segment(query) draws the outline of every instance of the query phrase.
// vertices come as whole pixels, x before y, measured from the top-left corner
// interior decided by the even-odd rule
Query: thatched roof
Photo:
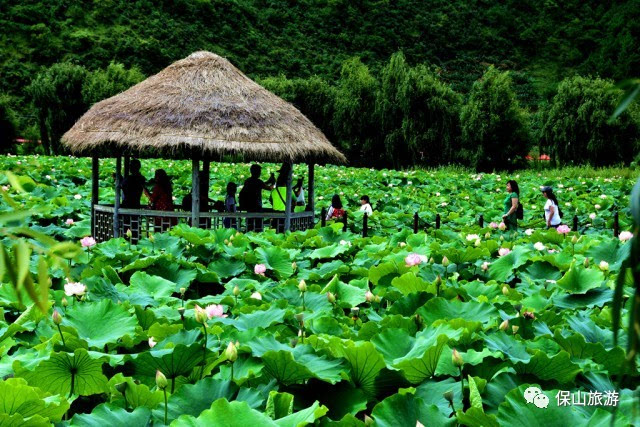
[[[224,155],[240,157],[247,161],[287,161],[346,162],[346,158],[334,148],[320,130],[296,108],[251,80],[224,58],[209,52],[201,51],[174,63],[157,74],[115,96],[95,104],[62,138],[63,144],[78,156],[95,154],[111,156],[124,153],[146,157],[190,158],[197,155],[202,158],[217,159]]]

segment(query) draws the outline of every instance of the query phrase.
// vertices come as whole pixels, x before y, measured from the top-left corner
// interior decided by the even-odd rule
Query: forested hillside
[[[575,75],[618,79],[640,75],[640,52],[637,41],[640,36],[640,1],[569,1],[509,0],[504,1],[420,0],[237,0],[233,1],[211,0],[100,0],[88,1],[52,0],[30,1],[4,0],[0,5],[0,105],[9,108],[19,135],[36,136],[42,126],[37,117],[42,115],[34,105],[34,92],[27,89],[37,75],[57,63],[79,64],[90,73],[105,69],[112,63],[122,64],[126,70],[134,68],[146,76],[197,50],[209,50],[228,58],[247,74],[262,81],[275,78],[318,80],[337,91],[347,63],[357,57],[373,77],[382,81],[381,73],[394,53],[402,51],[407,67],[422,67],[465,99],[477,79],[493,64],[497,70],[508,72],[518,104],[532,115],[531,134],[543,126],[534,114],[553,97],[560,80]],[[320,117],[335,108],[335,98],[331,106],[303,112]],[[337,132],[333,115],[331,128],[318,123],[329,136]]]

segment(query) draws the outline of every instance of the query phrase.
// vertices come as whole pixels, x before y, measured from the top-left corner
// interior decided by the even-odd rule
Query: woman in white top
[[[362,195],[360,199],[361,206],[360,211],[364,212],[368,215],[370,215],[373,213],[372,208],[370,204],[370,200],[368,195]]]
[[[546,186],[541,189],[543,194],[547,200],[544,206],[544,212],[547,229],[552,227],[557,228],[561,223],[561,216],[559,207],[557,199],[551,187]]]

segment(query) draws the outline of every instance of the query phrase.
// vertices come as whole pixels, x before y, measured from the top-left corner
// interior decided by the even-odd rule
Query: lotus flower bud
[[[67,301],[66,297],[63,297],[61,301],[61,303],[63,307],[67,307],[68,305],[68,299]]]
[[[489,233],[488,231],[485,235],[485,239],[490,239],[491,235],[490,231]]]
[[[205,310],[201,307],[197,305],[196,305],[194,309],[195,313],[195,318],[196,322],[204,324],[207,321],[208,317]]]
[[[156,242],[155,241],[155,237],[154,234],[150,233],[148,237],[148,240],[152,243]]]
[[[505,331],[507,330],[509,326],[509,321],[507,320],[509,319],[505,320],[499,325],[499,329],[503,331]]]
[[[512,331],[514,335],[518,332],[519,328],[519,326],[515,325],[512,326]]]
[[[125,234],[128,239],[130,240],[132,237],[132,233],[131,229],[127,229]]]
[[[488,269],[490,264],[487,262],[483,262],[482,266],[481,264],[481,269],[486,272]]]
[[[233,294],[236,298],[240,293],[240,290],[238,286],[236,286],[238,285],[234,286],[233,290]]]
[[[458,351],[454,348],[452,354],[452,361],[453,365],[459,368],[463,366],[464,362],[462,357]]]
[[[374,302],[379,303],[381,302],[381,297],[377,295],[375,295],[374,298]]]
[[[226,359],[232,362],[236,361],[237,360],[238,354],[237,349],[233,342],[230,342],[227,347],[225,351],[225,355]]]
[[[328,292],[327,294],[327,298],[330,303],[332,304],[336,302],[336,298],[334,294],[332,292]]]
[[[303,313],[297,313],[295,316],[296,320],[299,322],[303,322],[304,318],[304,317]]]
[[[450,263],[447,257],[445,255],[442,260],[442,265],[446,268],[448,267]]]
[[[524,311],[522,314],[522,315],[525,319],[534,320],[535,318],[535,316],[533,312],[528,311]]]
[[[163,390],[167,387],[168,383],[166,376],[159,370],[156,371],[156,376],[155,378],[158,389]]]
[[[229,238],[230,241],[233,241],[235,237],[235,235],[231,235]]]
[[[500,241],[504,241],[504,237],[502,234],[499,239]]]
[[[571,242],[575,245],[578,241],[578,237],[574,235],[572,238]]]
[[[375,422],[372,418],[365,414],[364,417],[364,422],[365,426],[370,427],[368,426],[372,426],[376,423]]]
[[[430,257],[429,262],[431,264],[433,264],[435,261],[433,257]]]
[[[153,337],[149,337],[148,342],[149,347],[152,348],[156,346],[157,344]]]
[[[443,393],[443,397],[450,403],[453,404],[454,394],[452,390],[449,390]]]
[[[228,244],[229,242],[229,240],[228,239],[224,239],[224,244]]]
[[[584,262],[584,266],[585,268],[589,268],[590,262],[589,263],[589,258],[587,258],[589,257],[585,258]]]
[[[307,286],[305,281],[304,279],[300,281],[298,287],[299,291],[303,293],[307,291]]]
[[[435,284],[438,288],[442,283],[442,279],[440,275],[438,275],[435,280]]]
[[[502,287],[502,291],[503,295],[507,296],[509,293],[509,289],[506,285]]]
[[[475,244],[474,242],[475,247],[477,247],[481,246],[481,241],[482,240],[479,239],[475,240]]]
[[[374,296],[372,292],[370,290],[366,290],[368,291],[365,294],[365,300],[369,303],[370,303],[374,300]]]
[[[423,318],[418,314],[417,313],[414,317],[414,321],[418,329],[421,329],[424,323]]]
[[[53,323],[56,325],[60,325],[62,322],[62,317],[58,311],[56,310],[54,310],[52,316]]]
[[[291,347],[295,347],[297,345],[298,341],[298,339],[296,338],[294,338],[290,340],[290,343]]]
[[[294,260],[294,262],[292,262],[291,266],[294,271],[297,269],[297,264]]]
[[[599,268],[603,271],[608,271],[609,269],[609,263],[603,260],[599,263]]]
[[[181,296],[184,296],[186,292],[186,288],[184,287],[182,287],[179,289]]]

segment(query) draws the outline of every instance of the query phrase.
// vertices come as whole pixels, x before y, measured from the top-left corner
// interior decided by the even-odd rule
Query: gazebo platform
[[[136,243],[139,239],[148,237],[149,235],[166,231],[178,224],[192,225],[192,212],[174,211],[164,211],[145,209],[131,209],[119,208],[118,213],[118,221],[117,236],[125,236],[129,229],[132,233],[132,243]],[[262,231],[268,227],[284,233],[286,216],[284,212],[260,212],[256,213],[242,212],[200,212],[198,228],[213,229],[225,228],[224,218],[230,219],[229,228],[233,228],[243,232],[252,231]],[[99,242],[106,241],[114,237],[114,229],[113,222],[115,210],[114,205],[93,205],[93,236]],[[290,231],[301,231],[313,228],[315,223],[314,212],[310,211],[290,213]]]

